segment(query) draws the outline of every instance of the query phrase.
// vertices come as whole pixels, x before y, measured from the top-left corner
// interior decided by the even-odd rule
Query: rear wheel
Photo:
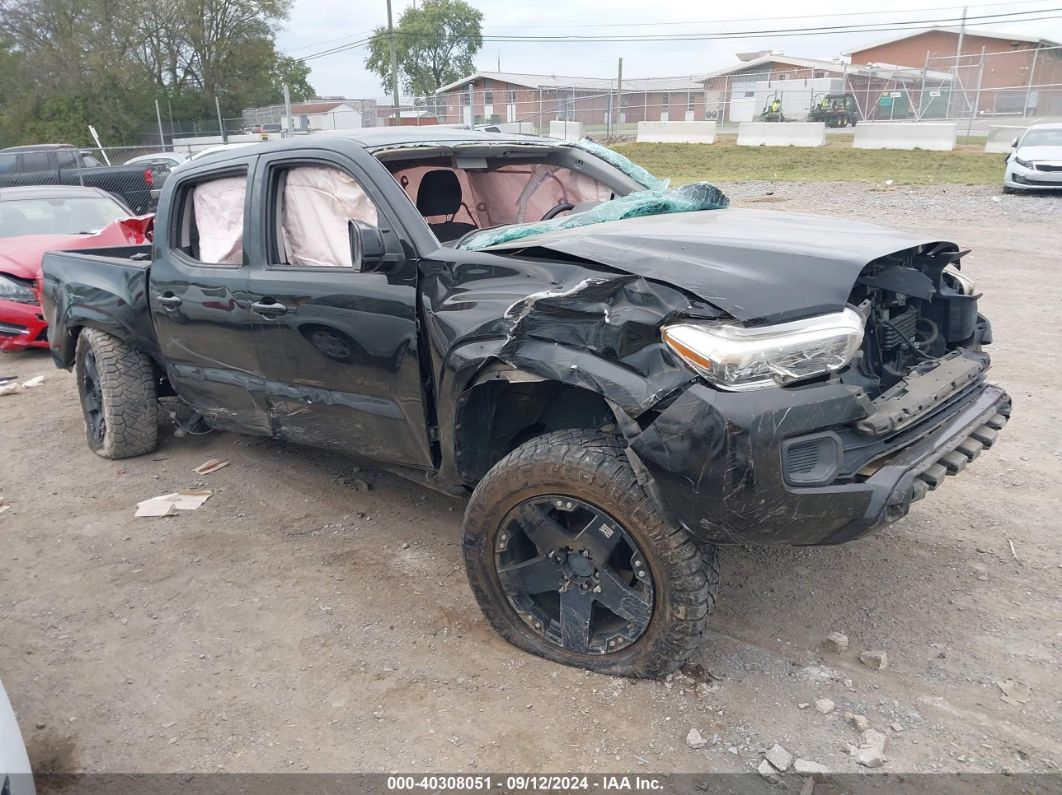
[[[86,329],[79,337],[75,358],[75,371],[85,424],[88,445],[96,454],[109,459],[120,459],[149,453],[156,449],[158,413],[157,388],[150,359],[144,354],[110,335],[94,329]]]
[[[501,635],[518,647],[560,663],[626,676],[659,677],[675,669],[697,648],[718,586],[718,555],[715,547],[699,548],[682,529],[667,524],[639,483],[618,438],[597,432],[566,430],[539,437],[518,448],[496,465],[477,486],[465,515],[464,555],[470,585],[486,617]]]

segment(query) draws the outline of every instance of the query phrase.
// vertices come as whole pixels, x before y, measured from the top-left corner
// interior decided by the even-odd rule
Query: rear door
[[[273,434],[254,339],[248,299],[248,273],[243,246],[249,210],[248,193],[256,158],[235,158],[232,163],[182,175],[168,202],[161,207],[156,226],[156,256],[150,268],[149,301],[157,337],[170,382],[179,396],[219,427],[257,434]]]
[[[359,148],[354,154],[308,148],[262,155],[255,175],[253,212],[262,232],[249,242],[250,270],[249,298],[259,357],[278,436],[289,441],[360,454],[373,459],[428,468],[433,463],[418,342],[416,259],[404,254],[398,221],[356,158],[370,158]],[[369,271],[352,262],[347,231],[350,219],[381,229],[391,253],[389,265]]]

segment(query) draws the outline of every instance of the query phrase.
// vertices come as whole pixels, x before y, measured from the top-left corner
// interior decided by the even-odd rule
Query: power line
[[[588,27],[598,28],[621,27],[651,27],[708,24],[716,24],[774,21],[795,19],[842,18],[861,16],[882,16],[893,14],[945,11],[957,11],[965,6],[959,5],[946,6],[833,13],[813,13],[797,15],[745,18],[731,18],[704,20],[610,23],[554,24],[488,25],[484,27],[491,29],[569,28]],[[975,4],[966,4],[965,7],[972,9],[981,8],[1008,7],[1038,3],[1044,0],[1017,0],[1013,2],[1002,2]],[[1031,10],[1024,13],[1038,13],[1040,10]]]
[[[483,36],[483,41],[517,43],[579,43],[610,42],[625,43],[684,42],[755,38],[861,33],[886,33],[930,28],[961,21],[956,17],[928,20],[914,20],[886,23],[866,23],[862,24],[750,30],[672,34],[647,34],[643,35],[621,34],[586,35],[572,34],[556,36],[530,35],[526,36],[510,35]],[[1039,21],[1059,18],[1060,7],[1033,10],[966,16],[966,28],[995,24],[1002,21],[1019,22]],[[312,60],[363,46],[372,40],[372,36],[304,56],[300,60]],[[395,35],[409,37],[431,37],[432,33],[413,33],[396,31]]]

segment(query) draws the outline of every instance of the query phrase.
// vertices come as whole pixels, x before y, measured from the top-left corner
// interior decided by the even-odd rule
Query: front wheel
[[[157,388],[151,362],[148,356],[110,335],[95,329],[85,329],[79,337],[75,357],[75,371],[85,424],[88,445],[96,454],[108,459],[120,459],[149,453],[156,449],[158,413]]]
[[[678,668],[697,647],[714,603],[719,577],[717,548],[697,546],[683,529],[667,524],[639,483],[618,438],[598,432],[565,429],[530,441],[501,460],[478,485],[466,509],[463,548],[470,585],[485,616],[501,635],[516,646],[560,663],[623,676],[658,677]]]

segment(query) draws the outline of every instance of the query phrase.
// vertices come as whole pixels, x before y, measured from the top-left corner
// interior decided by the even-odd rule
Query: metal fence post
[[[1025,98],[1023,105],[1022,116],[1024,118],[1028,115],[1029,105],[1034,78],[1040,47],[1039,45],[1035,45],[1032,63],[1030,69],[1029,78],[1027,84]]]
[[[985,62],[986,47],[982,47],[975,94],[974,104],[971,113],[967,131],[967,138],[971,133],[973,121],[979,111],[979,102],[981,93],[983,74]]]

